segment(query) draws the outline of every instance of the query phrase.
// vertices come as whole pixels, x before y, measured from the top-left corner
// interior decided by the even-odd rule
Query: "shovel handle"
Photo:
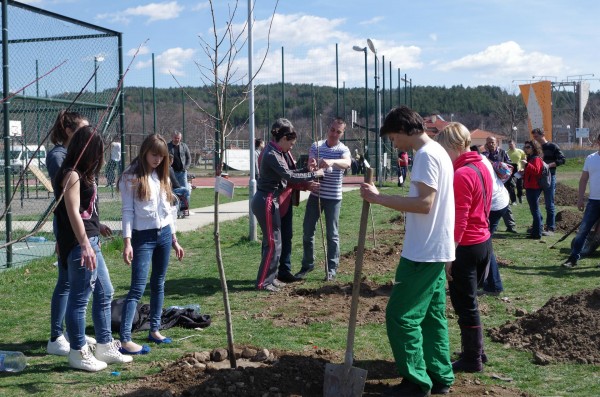
[[[347,339],[345,358],[345,363],[346,367],[352,366],[353,360],[353,348],[355,333],[357,315],[359,299],[365,243],[369,217],[370,205],[369,201],[363,200],[358,241],[358,246],[356,254],[354,278],[352,292],[351,306]],[[364,179],[366,183],[373,183],[373,168],[366,168]]]

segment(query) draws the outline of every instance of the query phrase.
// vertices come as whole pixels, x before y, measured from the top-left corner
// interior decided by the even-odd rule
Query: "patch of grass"
[[[24,372],[14,375],[0,373],[1,394],[13,396],[59,396],[64,395],[97,396],[100,388],[117,383],[134,381],[157,372],[159,363],[168,363],[188,352],[223,347],[227,344],[222,296],[215,257],[213,231],[212,226],[179,235],[179,241],[186,250],[186,257],[181,263],[172,257],[165,287],[165,306],[199,303],[204,313],[212,314],[213,324],[202,332],[175,327],[164,332],[176,341],[170,346],[156,346],[148,356],[136,356],[132,365],[111,365],[109,371],[91,374],[69,369],[66,358],[45,355],[46,342],[49,335],[49,303],[56,279],[56,269],[52,264],[55,258],[46,258],[30,263],[27,267],[0,272],[0,319],[0,350],[21,350],[29,357],[29,366]],[[498,257],[510,262],[510,266],[501,268],[507,300],[487,296],[481,297],[481,304],[487,308],[482,317],[485,328],[495,327],[515,319],[515,308],[522,308],[530,312],[540,308],[551,296],[568,295],[583,289],[596,288],[600,270],[595,268],[597,259],[592,258],[582,259],[577,270],[562,269],[559,264],[568,254],[570,238],[551,250],[547,247],[561,236],[545,237],[546,243],[524,239],[525,229],[532,222],[527,204],[512,207],[518,226],[519,235],[505,233],[503,224],[493,243]],[[235,343],[299,351],[323,348],[344,353],[347,329],[345,324],[328,321],[302,326],[281,328],[273,325],[271,318],[263,313],[278,301],[253,289],[260,258],[260,242],[248,241],[248,218],[243,218],[221,224],[223,256],[230,293]],[[532,364],[532,354],[491,342],[486,336],[485,348],[490,360],[484,373],[475,375],[479,382],[517,387],[534,395],[558,395],[581,396],[600,395],[597,366],[574,364],[555,364],[542,367]],[[355,349],[356,360],[393,360],[384,324],[367,324],[357,327]],[[356,246],[361,203],[358,191],[345,193],[340,217],[341,253],[351,252]],[[104,244],[103,250],[117,298],[128,292],[131,269],[121,261],[122,241],[115,239]],[[299,269],[302,252],[302,222],[305,206],[303,202],[299,208],[294,208],[294,237],[292,255],[294,270]],[[372,209],[376,231],[399,228],[388,220],[398,216],[397,212],[375,205]],[[192,194],[193,206],[212,205],[213,189],[195,189]],[[449,326],[452,352],[460,347],[459,329],[455,318],[449,318]],[[321,285],[322,272],[316,271],[310,274],[303,288],[316,288]],[[515,379],[510,385],[490,378],[491,372]],[[383,274],[372,277],[378,282],[387,282],[392,274]],[[382,188],[386,193],[407,192],[392,186]],[[581,172],[573,165],[573,170],[561,169],[561,175]],[[146,334],[133,334],[136,342],[144,342]],[[93,334],[91,316],[88,309],[88,333]],[[322,249],[316,249],[317,263],[322,263]],[[340,282],[350,282],[352,275],[340,275]],[[244,200],[244,189],[237,189],[236,197]],[[121,371],[120,377],[111,376],[110,371]],[[142,300],[146,304],[150,298],[147,291]]]

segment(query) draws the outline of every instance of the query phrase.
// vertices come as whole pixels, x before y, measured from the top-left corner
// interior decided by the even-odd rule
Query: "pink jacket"
[[[459,245],[466,246],[478,244],[487,241],[490,237],[488,216],[491,206],[493,183],[489,170],[482,162],[481,156],[476,152],[466,152],[459,156],[453,163],[454,169],[455,224],[454,239]],[[479,169],[485,185],[485,208],[481,180],[477,172],[468,166],[470,162]]]

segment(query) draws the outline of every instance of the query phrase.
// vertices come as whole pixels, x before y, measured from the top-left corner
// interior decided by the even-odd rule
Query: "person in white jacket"
[[[131,340],[131,329],[137,305],[144,292],[150,267],[152,267],[150,282],[150,330],[147,341],[158,343],[171,343],[171,339],[163,336],[159,331],[164,295],[164,286],[171,248],[175,249],[176,257],[180,260],[184,257],[184,251],[177,241],[175,230],[176,208],[172,205],[173,197],[169,175],[169,154],[166,141],[158,134],[148,136],[141,145],[139,155],[124,172],[119,182],[122,201],[122,224],[124,244],[123,259],[132,268],[131,285],[123,307],[120,331],[121,347],[123,354],[147,354],[151,349],[146,345],[139,345]]]

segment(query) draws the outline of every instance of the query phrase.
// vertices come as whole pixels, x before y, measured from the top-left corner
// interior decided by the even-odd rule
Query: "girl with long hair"
[[[543,166],[543,162],[542,158],[543,154],[540,144],[535,140],[529,140],[524,142],[524,151],[528,159],[521,161],[524,167],[523,183],[526,191],[526,197],[533,220],[533,225],[531,231],[526,238],[535,239],[541,239],[543,230],[542,216],[539,205],[539,200],[542,190],[539,184],[539,180],[541,176]]]
[[[70,288],[66,310],[66,323],[69,336],[70,350],[68,354],[69,364],[74,368],[94,372],[106,368],[109,363],[126,363],[132,361],[132,357],[123,355],[119,352],[120,342],[113,340],[111,330],[111,302],[114,291],[110,279],[108,270],[100,250],[99,241],[100,228],[96,179],[103,164],[103,143],[101,137],[89,127],[83,127],[76,131],[70,142],[65,159],[53,182],[55,196],[59,202],[55,212],[59,233],[57,237],[60,265],[67,270]],[[97,343],[94,355],[85,338],[86,309],[91,294],[93,294],[92,315]]]
[[[67,149],[75,131],[82,127],[89,125],[88,121],[82,114],[75,112],[61,109],[50,131],[50,139],[54,146],[47,154],[46,159],[46,166],[51,180],[53,182],[67,154]],[[70,287],[67,269],[62,266],[57,266],[58,272],[57,282],[51,300],[51,315],[50,319],[51,325],[50,338],[47,344],[47,350],[48,354],[63,356],[68,356],[70,349],[69,342],[63,328],[63,323],[65,318],[65,314]],[[100,230],[102,235],[111,235],[110,229],[101,224]],[[56,218],[53,219],[53,231],[56,239],[58,237],[58,231]],[[86,342],[90,345],[95,345],[97,341],[93,338],[86,335]]]
[[[169,261],[171,246],[175,251],[176,256],[180,261],[184,255],[184,251],[177,241],[175,230],[176,208],[172,205],[173,197],[169,175],[169,154],[166,141],[159,134],[151,134],[143,141],[138,155],[120,178],[119,185],[122,201],[122,219],[124,246],[123,257],[126,264],[131,265],[131,286],[123,307],[120,331],[122,347],[121,352],[128,354],[147,354],[150,350],[148,345],[139,345],[131,340],[132,325],[137,305],[144,292],[148,275],[151,266],[150,289],[150,331],[147,340],[158,344],[173,342],[170,338],[162,336],[159,330],[164,296],[164,284]]]

